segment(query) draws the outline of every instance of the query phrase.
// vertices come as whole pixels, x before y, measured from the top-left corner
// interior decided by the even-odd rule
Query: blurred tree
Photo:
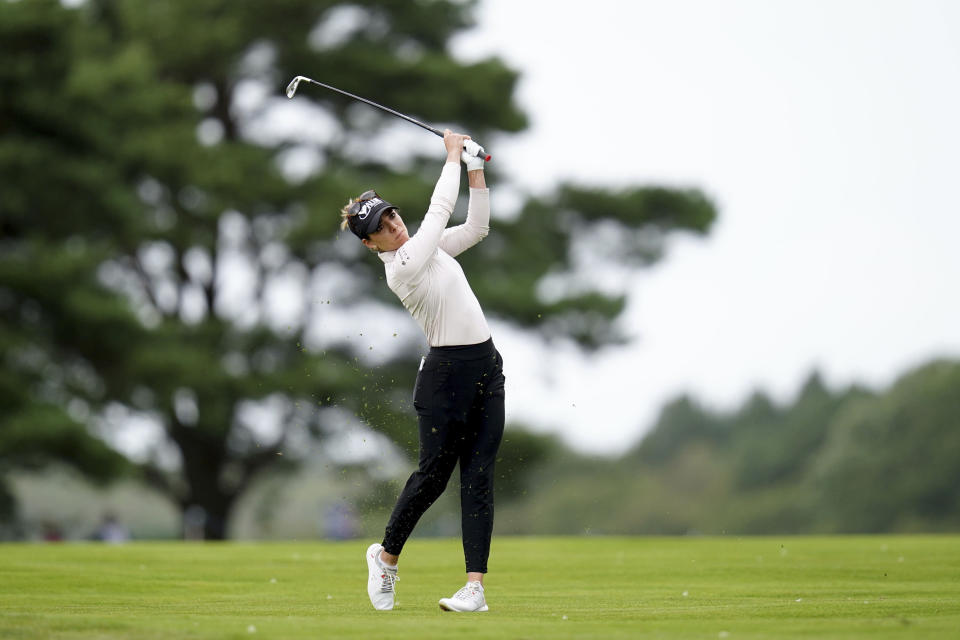
[[[855,388],[845,393],[833,394],[827,389],[818,373],[813,373],[806,381],[793,404],[781,410],[773,406],[772,402],[764,396],[757,396],[732,419],[733,426],[730,445],[733,455],[737,484],[744,489],[769,486],[779,482],[799,479],[820,449],[831,423],[845,405],[862,394]]]
[[[635,459],[647,465],[658,466],[670,460],[691,443],[702,440],[714,445],[727,434],[721,427],[717,418],[699,405],[691,397],[683,395],[673,400],[662,409],[656,422],[647,434],[633,450],[625,456],[629,460]]]
[[[556,436],[536,434],[522,429],[512,428],[504,436],[496,463],[496,493],[498,502],[511,501],[528,494],[531,489],[531,478],[538,469],[549,461],[555,460],[565,453],[566,448]]]
[[[738,533],[751,534],[841,532],[954,531],[960,523],[960,429],[956,428],[960,407],[960,362],[935,361],[903,375],[891,388],[874,394],[856,386],[835,392],[827,388],[818,373],[811,374],[792,403],[776,406],[765,393],[756,392],[731,412],[709,411],[685,395],[668,404],[641,443],[618,460],[593,460],[568,452],[549,458],[534,471],[531,493],[502,510],[500,525],[502,531],[529,534],[590,531],[618,534]]]
[[[63,80],[65,65],[71,54],[72,22],[66,13],[37,2],[15,5],[0,2],[0,116],[0,172],[4,183],[0,193],[0,381],[0,524],[13,523],[16,504],[4,477],[13,469],[33,470],[52,462],[66,463],[89,479],[100,483],[117,477],[127,469],[126,460],[89,432],[84,422],[91,412],[85,398],[98,392],[96,366],[110,356],[111,346],[126,339],[121,326],[132,317],[121,299],[96,283],[96,268],[104,256],[94,239],[66,241],[62,229],[72,226],[71,212],[96,208],[110,199],[110,192],[100,190],[111,171],[111,165],[70,151],[79,133],[69,113],[55,98],[57,85],[34,91],[30,86]],[[98,349],[92,344],[116,330],[115,341]],[[96,352],[90,359],[75,347],[83,343]],[[41,217],[49,233],[36,231],[41,224],[31,216]],[[113,210],[104,205],[105,216]]]
[[[206,537],[223,538],[235,500],[261,471],[294,461],[309,441],[336,432],[345,408],[407,449],[415,447],[409,399],[413,356],[423,338],[400,336],[391,353],[372,353],[363,335],[400,313],[376,261],[352,238],[338,239],[338,209],[347,197],[373,185],[406,211],[423,211],[439,168],[438,154],[390,145],[410,126],[332,92],[308,91],[291,104],[280,91],[299,72],[435,122],[459,122],[479,139],[524,129],[527,121],[512,99],[517,74],[495,58],[465,64],[449,54],[450,38],[472,24],[473,2],[349,2],[282,0],[274,2],[89,0],[73,10],[51,0],[0,4],[0,170],[5,182],[1,203],[0,316],[4,365],[29,411],[45,403],[86,416],[108,437],[136,416],[163,434],[131,452],[147,478],[183,509],[203,507]],[[513,219],[496,222],[490,238],[463,258],[479,298],[492,315],[545,338],[572,338],[587,349],[624,340],[615,323],[625,304],[625,293],[583,274],[581,255],[602,256],[609,271],[649,264],[660,257],[666,235],[677,230],[706,233],[716,213],[699,191],[635,187],[618,191],[563,184],[552,194],[527,200]]]
[[[810,485],[822,498],[818,515],[824,529],[847,532],[926,531],[955,531],[960,524],[960,408],[960,362],[935,361],[906,374],[885,395],[862,398],[838,415],[828,435],[826,444],[815,462],[809,479]]]

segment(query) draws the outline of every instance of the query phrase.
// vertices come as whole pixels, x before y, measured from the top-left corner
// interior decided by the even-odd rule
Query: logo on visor
[[[372,209],[383,202],[383,200],[379,198],[375,198],[365,202],[357,214],[358,219],[363,220],[367,218],[370,213]]]

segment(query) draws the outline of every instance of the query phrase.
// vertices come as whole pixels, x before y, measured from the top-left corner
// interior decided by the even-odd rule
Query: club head
[[[296,76],[289,84],[286,90],[286,94],[288,98],[293,98],[300,82],[306,78],[303,76]]]

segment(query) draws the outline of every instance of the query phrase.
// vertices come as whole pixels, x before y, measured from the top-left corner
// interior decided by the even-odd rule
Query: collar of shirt
[[[411,258],[407,249],[406,243],[394,251],[382,252],[378,254],[383,262],[386,264],[390,264],[399,258],[400,265],[403,266],[407,265]]]

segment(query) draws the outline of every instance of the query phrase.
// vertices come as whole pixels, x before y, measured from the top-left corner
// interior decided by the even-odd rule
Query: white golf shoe
[[[466,612],[485,612],[489,610],[485,600],[483,587],[479,581],[468,582],[468,583],[450,598],[444,598],[439,600],[439,605],[441,609],[445,611]]]
[[[368,595],[375,609],[380,610],[390,610],[394,607],[395,599],[395,582],[399,579],[397,575],[397,568],[386,567],[379,558],[382,547],[379,543],[374,543],[366,550],[366,559],[368,567]]]

